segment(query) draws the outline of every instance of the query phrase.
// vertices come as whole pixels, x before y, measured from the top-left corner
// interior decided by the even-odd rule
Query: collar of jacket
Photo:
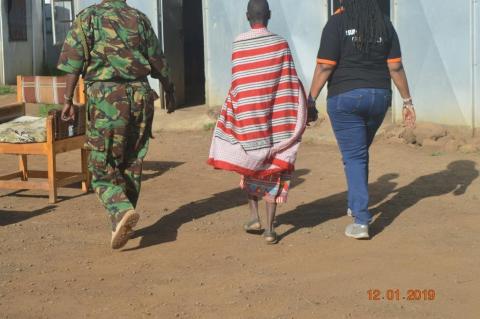
[[[126,0],[103,0],[101,4],[108,5],[120,6],[125,6],[126,4]]]

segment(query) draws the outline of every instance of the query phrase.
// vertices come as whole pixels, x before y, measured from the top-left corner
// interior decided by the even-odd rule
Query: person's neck
[[[255,22],[250,24],[252,29],[259,29],[266,28],[267,26],[267,24],[263,22]]]

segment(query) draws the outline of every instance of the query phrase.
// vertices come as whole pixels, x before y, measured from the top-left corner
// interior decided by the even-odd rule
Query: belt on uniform
[[[148,78],[146,77],[144,78],[136,79],[132,80],[124,79],[113,80],[105,81],[90,81],[86,80],[85,83],[88,85],[92,85],[97,83],[112,84],[135,84],[148,83]]]

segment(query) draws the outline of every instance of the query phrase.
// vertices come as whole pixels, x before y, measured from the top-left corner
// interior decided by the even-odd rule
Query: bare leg
[[[274,230],[274,224],[276,212],[277,204],[275,203],[271,203],[267,202],[266,204],[267,216],[267,220],[265,230],[268,232],[273,232]]]
[[[261,226],[259,218],[258,207],[258,201],[259,201],[258,197],[252,195],[248,195],[248,199],[250,212],[250,220],[246,223],[244,225],[244,230],[248,232],[261,230]]]
[[[251,217],[251,220],[259,220],[258,203],[258,197],[252,195],[248,195],[248,199]]]
[[[277,203],[271,203],[267,202],[266,206],[267,212],[267,220],[264,235],[263,235],[268,245],[269,244],[276,244],[278,241],[277,235],[274,230],[274,224],[277,205]]]

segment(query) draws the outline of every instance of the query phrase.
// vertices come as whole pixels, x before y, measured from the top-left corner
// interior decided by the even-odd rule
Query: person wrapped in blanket
[[[307,123],[317,119],[317,113],[315,108],[307,114],[305,91],[297,75],[291,52],[287,41],[281,37],[270,32],[267,28],[271,15],[268,2],[264,0],[250,0],[248,4],[247,18],[251,26],[251,30],[238,36],[233,45],[232,66],[232,84],[219,116],[212,141],[208,163],[215,168],[239,173],[241,177],[240,187],[245,190],[248,196],[251,218],[244,226],[246,232],[258,232],[264,230],[263,236],[268,244],[278,243],[278,237],[274,229],[274,222],[277,204],[286,202],[300,140]],[[261,198],[266,201],[267,217],[263,224],[259,220],[258,203]]]

